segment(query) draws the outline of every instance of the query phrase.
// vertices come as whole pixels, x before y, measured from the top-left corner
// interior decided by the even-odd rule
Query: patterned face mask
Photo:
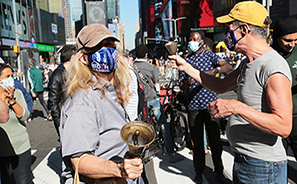
[[[92,69],[98,72],[108,74],[112,72],[116,69],[118,62],[118,53],[116,49],[107,47],[104,47],[94,53],[90,54],[87,54],[87,57],[89,65]]]
[[[238,41],[242,39],[244,37],[241,37],[241,38],[237,40],[235,36],[235,33],[234,33],[237,29],[241,27],[242,26],[238,26],[237,28],[233,30],[229,30],[224,36],[224,42],[227,48],[231,51],[233,51],[235,46],[238,42]]]

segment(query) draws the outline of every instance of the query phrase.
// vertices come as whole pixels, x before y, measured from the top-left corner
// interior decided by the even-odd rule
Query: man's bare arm
[[[269,79],[267,83],[266,91],[267,95],[267,99],[272,113],[267,113],[261,112],[243,103],[236,100],[225,100],[219,99],[215,101],[210,103],[209,110],[213,118],[215,119],[221,116],[225,116],[233,114],[237,114],[244,118],[247,121],[263,131],[276,135],[278,135],[284,138],[290,134],[292,127],[292,112],[291,85],[289,79],[282,74],[278,73],[272,75]]]
[[[237,80],[240,73],[240,69],[237,69],[233,71],[223,79],[220,79],[208,74],[201,72],[193,67],[182,58],[178,56],[174,55],[173,56],[169,56],[169,58],[173,61],[171,61],[174,68],[177,68],[178,70],[186,72],[189,75],[199,83],[204,86],[204,87],[217,93],[223,93],[229,91],[231,91],[237,89]]]
[[[210,75],[213,75],[215,73],[227,73],[232,70],[232,66],[224,60],[222,60],[218,62],[218,64],[220,68],[220,70],[218,70],[218,67],[210,70],[204,72]]]

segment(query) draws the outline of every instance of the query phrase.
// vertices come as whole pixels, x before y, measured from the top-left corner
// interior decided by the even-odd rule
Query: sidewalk
[[[161,151],[156,154],[152,161],[151,166],[147,168],[154,171],[146,171],[149,178],[150,184],[194,184],[193,178],[194,180],[195,174],[192,159],[192,155],[189,154],[189,149],[185,148],[185,149],[179,152],[177,152],[186,158],[184,160],[176,163],[168,163],[169,156],[163,156]],[[34,184],[55,184],[62,183],[60,176],[62,171],[61,162],[62,161],[59,152],[57,148],[53,148],[52,150],[43,160],[33,171],[34,179]],[[224,184],[231,184],[232,182],[233,154],[229,146],[223,146],[223,150],[222,157],[224,168],[224,174],[228,181]],[[211,157],[211,150],[206,156],[206,166],[203,175],[203,184],[220,184],[215,180],[216,175],[213,171],[213,165]],[[297,163],[292,155],[293,153],[289,151],[288,161],[289,161],[288,167],[291,171],[291,175],[288,184],[294,184],[296,180]],[[155,177],[156,178],[152,178],[153,176],[147,173],[154,173]],[[224,140],[224,136],[222,136],[222,140]],[[151,177],[153,180],[150,181]],[[290,170],[289,173],[290,176]]]
[[[195,173],[193,163],[193,155],[189,154],[190,149],[186,148],[185,149],[177,153],[182,155],[185,159],[182,161],[175,163],[169,163],[168,161],[169,157],[163,156],[161,151],[157,153],[153,160],[154,167],[156,179],[158,184],[170,183],[171,184],[194,184]],[[231,183],[233,162],[233,158],[231,150],[228,150],[229,146],[224,146],[223,149],[222,157],[224,168],[224,174],[227,179],[226,184]],[[214,168],[212,161],[211,154],[211,149],[206,156],[206,166],[203,175],[203,183],[206,184],[210,183],[212,184],[216,184],[220,183],[215,180],[216,175],[213,170]]]
[[[185,157],[184,160],[176,163],[169,163],[169,158],[168,156],[164,156],[162,155],[162,151],[158,152],[154,158],[153,159],[155,174],[158,184],[163,184],[167,183],[174,184],[194,184],[193,180],[195,176],[195,173],[192,160],[192,155],[187,153],[190,151],[186,147],[185,149],[179,152],[178,153]]]

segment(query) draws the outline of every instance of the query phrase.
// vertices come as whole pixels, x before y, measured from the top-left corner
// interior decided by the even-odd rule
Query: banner
[[[86,4],[87,23],[87,24],[91,24],[95,23],[104,24],[104,26],[106,22],[105,9],[105,1],[87,1]]]

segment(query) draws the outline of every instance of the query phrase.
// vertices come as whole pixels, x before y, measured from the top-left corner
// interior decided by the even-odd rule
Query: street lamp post
[[[186,17],[180,17],[176,19],[163,19],[166,20],[173,21],[174,22],[175,36],[175,40],[173,41],[178,41],[177,38],[177,21],[182,19],[186,19]]]
[[[18,27],[16,13],[16,9],[15,0],[11,1],[13,2],[13,17],[14,21],[15,33],[15,38],[16,44],[19,48],[20,44],[19,43]],[[19,78],[21,82],[24,82],[22,78],[21,79],[22,75],[22,72],[20,58],[20,53],[17,53],[17,59],[18,71],[17,73]]]

